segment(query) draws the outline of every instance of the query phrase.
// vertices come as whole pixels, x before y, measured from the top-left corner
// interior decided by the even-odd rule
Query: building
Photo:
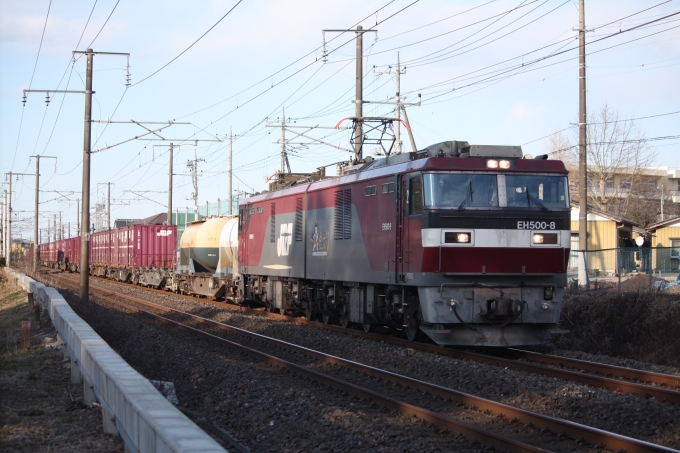
[[[624,255],[619,249],[635,247],[634,238],[643,231],[636,223],[631,220],[599,210],[589,204],[587,216],[587,229],[588,269],[590,273],[595,275],[606,274],[616,274],[619,268],[625,269],[629,271],[636,267],[635,263],[631,261],[630,252]],[[580,209],[578,203],[571,202],[571,253],[568,268],[575,270],[578,266],[579,234],[579,215]]]
[[[653,248],[653,261],[656,269],[662,270],[677,271],[680,267],[680,216],[649,225],[646,229],[651,235],[651,244]]]

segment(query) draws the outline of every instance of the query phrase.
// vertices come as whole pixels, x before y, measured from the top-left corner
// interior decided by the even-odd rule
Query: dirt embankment
[[[566,294],[563,306],[561,326],[571,332],[553,338],[552,343],[559,348],[627,358],[664,365],[680,366],[680,294],[674,291],[670,292],[650,291],[646,290],[625,292],[621,296],[615,291],[570,291]]]
[[[103,433],[101,409],[92,409],[82,404],[83,386],[70,384],[70,361],[64,362],[62,348],[53,348],[56,334],[47,314],[43,313],[39,322],[28,308],[26,293],[12,287],[4,277],[4,273],[0,271],[0,379],[0,452],[67,452],[72,453],[95,452],[122,452],[124,447],[121,438]],[[20,350],[20,327],[22,321],[31,321],[31,349],[24,351]]]

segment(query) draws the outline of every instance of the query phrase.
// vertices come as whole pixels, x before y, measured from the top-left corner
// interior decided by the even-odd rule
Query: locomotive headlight
[[[497,160],[488,160],[487,163],[487,168],[498,168],[499,164]]]
[[[558,244],[558,233],[534,233],[532,238],[533,244],[556,245]]]
[[[472,236],[471,232],[444,232],[444,243],[451,244],[471,244],[472,240]]]
[[[510,168],[510,161],[506,160],[500,160],[499,163],[499,167],[502,169],[506,169]]]

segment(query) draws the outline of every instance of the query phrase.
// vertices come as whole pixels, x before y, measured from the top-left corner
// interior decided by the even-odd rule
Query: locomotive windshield
[[[461,209],[468,207],[498,207],[498,194],[497,177],[493,174],[459,174],[436,173],[424,175],[425,195],[425,205],[436,207],[453,207]]]
[[[505,207],[516,208],[539,208],[546,211],[556,208],[561,209],[569,207],[567,180],[566,176],[507,174],[460,173],[430,173],[423,176],[424,205],[428,207],[457,209]],[[503,187],[503,178],[505,182],[505,197],[498,197],[499,183]]]
[[[506,181],[507,207],[537,207],[546,210],[550,208],[569,208],[567,188],[567,178],[563,176],[519,175],[508,175],[504,176]]]

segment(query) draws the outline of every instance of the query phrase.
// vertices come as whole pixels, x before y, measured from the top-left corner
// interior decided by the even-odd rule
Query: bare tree
[[[587,127],[588,177],[588,203],[601,210],[615,214],[626,216],[631,208],[640,204],[630,202],[641,199],[656,195],[656,177],[645,177],[645,169],[653,163],[656,153],[648,146],[643,133],[632,120],[620,120],[618,114],[605,103],[598,112],[590,115]],[[571,140],[561,134],[555,134],[548,145],[552,156],[562,159],[570,172],[570,191],[573,200],[578,179],[578,127],[574,126]]]

